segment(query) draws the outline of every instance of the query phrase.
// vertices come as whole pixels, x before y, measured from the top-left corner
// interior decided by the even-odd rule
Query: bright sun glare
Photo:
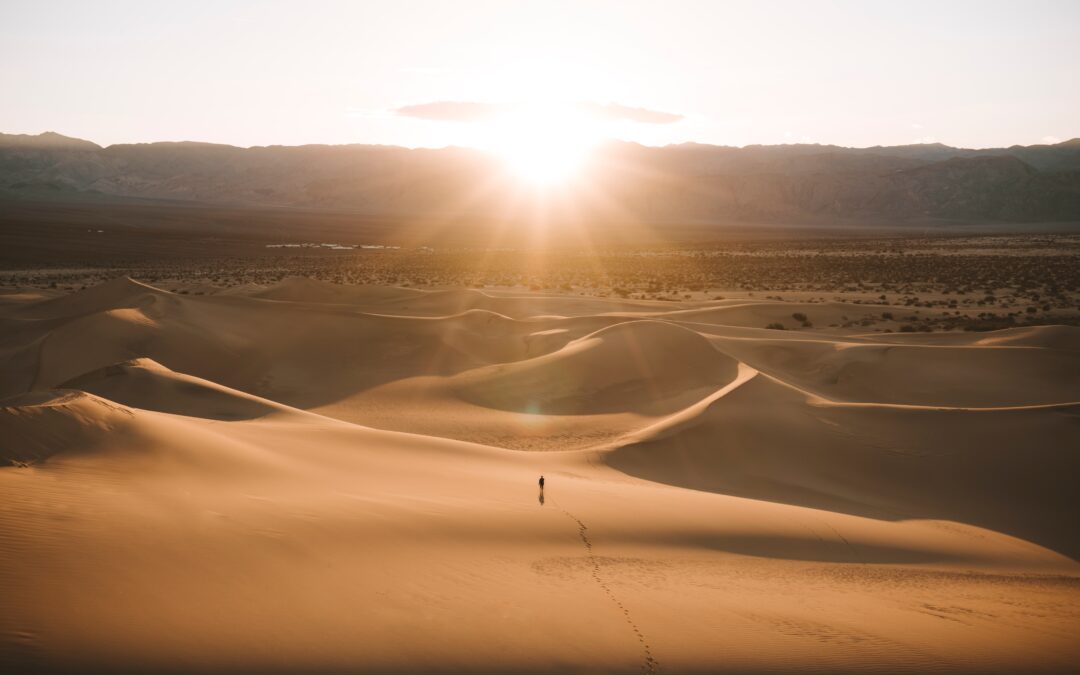
[[[491,120],[484,126],[480,145],[502,158],[511,172],[522,181],[534,187],[549,187],[569,182],[578,174],[597,139],[591,120],[570,106],[550,106],[530,105],[517,107]]]

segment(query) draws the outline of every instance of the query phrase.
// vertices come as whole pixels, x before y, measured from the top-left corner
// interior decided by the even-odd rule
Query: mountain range
[[[849,148],[830,145],[718,146],[691,143],[654,148],[614,140],[596,148],[581,179],[544,196],[550,213],[579,218],[635,218],[651,221],[720,222],[949,219],[1007,222],[1080,221],[1080,138],[1056,144],[989,149],[964,149],[935,144]],[[47,131],[39,135],[0,135],[0,199],[46,201],[137,199],[216,204],[334,209],[379,216],[511,216],[535,208],[538,196],[515,180],[494,156],[468,148],[418,149],[368,145],[326,145],[242,147],[195,142],[101,145]]]

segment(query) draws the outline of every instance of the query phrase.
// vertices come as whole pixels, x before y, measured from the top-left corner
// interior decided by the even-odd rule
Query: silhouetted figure
[[[545,481],[544,477],[545,476],[541,475],[538,482],[539,483],[539,487],[541,491],[544,489]]]

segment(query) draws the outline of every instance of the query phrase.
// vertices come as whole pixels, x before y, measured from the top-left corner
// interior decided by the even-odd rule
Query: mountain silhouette
[[[848,148],[830,145],[754,145],[740,148],[689,143],[656,148],[613,141],[597,147],[581,180],[550,198],[565,212],[581,217],[627,217],[655,221],[784,221],[877,218],[897,220],[930,218],[1018,222],[1080,219],[1080,138],[1057,144],[974,150],[934,144]],[[210,143],[172,142],[107,146],[50,132],[35,136],[0,134],[0,198],[29,200],[130,198],[215,204],[327,208],[390,216],[492,216],[515,213],[514,206],[525,200],[522,187],[493,156],[467,148],[421,149],[367,145],[327,145],[240,147]]]

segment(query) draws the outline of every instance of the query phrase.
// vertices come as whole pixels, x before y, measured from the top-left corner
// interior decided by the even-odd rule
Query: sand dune
[[[707,307],[648,314],[652,316],[661,316],[668,320],[689,322],[700,324],[759,328],[774,323],[780,323],[789,329],[801,326],[801,322],[792,318],[794,313],[803,313],[815,326],[824,327],[850,320],[857,321],[869,316],[878,316],[884,311],[891,310],[889,306],[832,302],[811,304],[773,301],[763,302],[732,300],[725,300]]]
[[[536,317],[590,316],[607,312],[630,311],[648,312],[659,307],[668,308],[670,303],[651,301],[625,301],[600,298],[532,293],[525,295],[476,289],[427,290],[411,288],[372,286],[345,286],[306,278],[290,277],[270,287],[237,288],[226,293],[264,299],[315,304],[346,304],[375,313],[383,312],[404,316],[450,316],[474,310],[484,310],[518,319]]]
[[[157,303],[179,303],[179,297],[168,292],[126,277],[120,277],[74,294],[61,296],[20,308],[19,317],[42,318],[75,317],[97,311],[137,308],[151,308]]]
[[[1080,404],[1000,409],[943,409],[863,404],[822,405],[817,399],[761,374],[713,402],[699,414],[648,429],[631,442],[604,457],[615,467],[648,479],[694,488],[888,519],[938,519],[974,523],[1027,538],[1077,558],[1080,552],[1073,525],[1057,516],[1078,509],[1068,477],[1080,469],[1076,455],[1066,449],[1080,445]]]
[[[180,295],[122,278],[77,294],[1,302],[0,499],[0,664],[14,672],[80,670],[151,672],[1069,672],[1080,657],[1080,547],[1074,479],[1080,442],[1080,330],[1052,326],[974,334],[834,335],[826,327],[833,317],[882,307],[728,301],[661,313],[659,304],[513,293],[339,287],[301,279],[207,296]],[[762,330],[763,320],[805,310],[816,328],[793,332]],[[542,503],[535,484],[541,472],[549,479]]]
[[[108,439],[110,432],[129,423],[134,413],[126,407],[80,391],[51,390],[26,394],[1,400],[4,425],[4,445],[1,459],[7,464],[26,466],[45,460],[58,453],[77,453],[99,446]]]
[[[63,383],[60,388],[81,390],[115,402],[144,409],[210,419],[229,420],[258,418],[274,414],[296,414],[301,411],[205,380],[180,373],[176,373],[148,358],[140,358],[95,370]]]
[[[334,304],[363,304],[384,303],[410,299],[424,294],[419,290],[396,287],[366,286],[345,286],[303,277],[290,277],[270,287],[262,287],[240,288],[235,290],[234,294],[257,298],[281,301]]]
[[[545,414],[565,414],[612,411],[661,406],[670,399],[714,390],[735,376],[737,362],[717,352],[705,338],[684,328],[656,321],[635,321],[611,326],[574,341],[556,352],[512,364],[489,366],[456,378],[455,389],[462,397],[488,407]]]
[[[978,338],[969,337],[969,343],[952,345],[862,344],[847,341],[809,340],[717,340],[718,347],[760,370],[831,400],[961,407],[986,407],[1080,402],[1080,354],[1072,350],[1031,346],[975,344]]]

